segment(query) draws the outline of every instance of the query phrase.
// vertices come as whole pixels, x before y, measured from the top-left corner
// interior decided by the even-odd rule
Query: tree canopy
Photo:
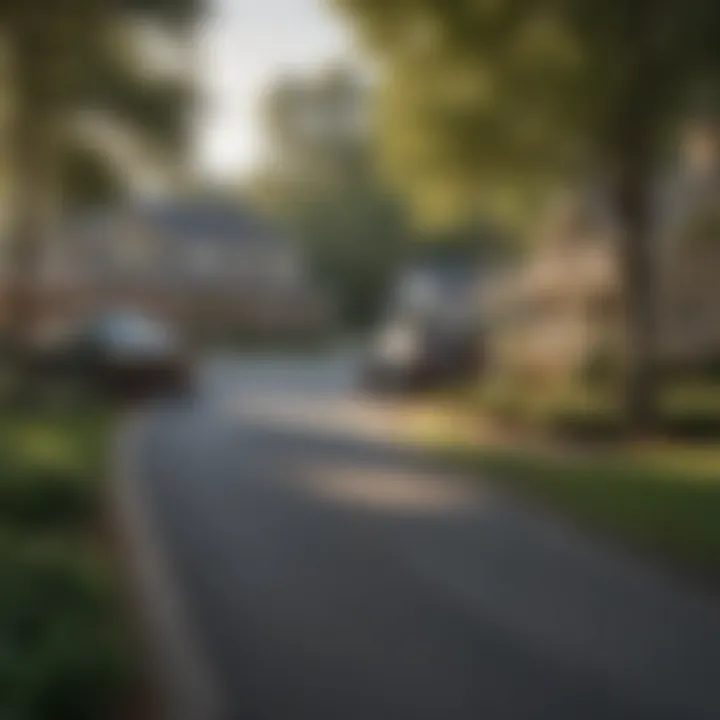
[[[186,32],[192,18],[200,16],[202,0],[171,2],[163,0],[58,0],[42,5],[14,0],[0,0],[0,30],[3,48],[8,58],[5,91],[10,95],[14,124],[10,130],[15,150],[15,173],[40,165],[47,166],[54,154],[56,164],[65,149],[73,150],[78,116],[101,116],[132,133],[141,134],[159,156],[176,156],[185,145],[188,123],[187,110],[192,98],[192,89],[186,78],[151,78],[130,39],[133,34],[133,21],[158,22],[166,31],[180,36]],[[87,143],[79,150],[88,155]]]
[[[511,215],[558,180],[600,178],[620,228],[619,246],[627,323],[627,410],[634,426],[649,425],[655,413],[656,388],[655,285],[651,231],[650,183],[661,151],[663,135],[699,100],[708,103],[720,83],[720,7],[715,0],[370,0],[335,0],[349,15],[379,59],[383,87],[381,129],[388,166],[396,181],[409,193],[419,213],[442,217],[471,212],[478,204]]]
[[[720,55],[716,41],[720,27],[720,12],[713,0],[635,0],[335,0],[350,16],[379,60],[381,69],[380,129],[385,158],[392,177],[409,192],[420,212],[443,215],[466,212],[481,203],[506,215],[521,211],[555,180],[580,172],[607,170],[616,159],[608,155],[626,134],[649,143],[658,142],[682,108],[716,82]]]
[[[202,12],[202,0],[55,0],[39,3],[22,0],[0,0],[0,43],[5,59],[4,89],[9,100],[11,118],[7,128],[9,155],[7,173],[12,178],[9,208],[7,328],[18,359],[23,359],[26,341],[33,324],[33,304],[30,300],[42,245],[56,210],[76,191],[92,201],[99,179],[104,178],[103,188],[111,192],[114,186],[108,175],[108,164],[94,162],[89,151],[96,150],[101,160],[106,149],[85,142],[78,146],[78,116],[93,116],[125,126],[127,132],[144,133],[160,153],[174,153],[184,132],[186,88],[150,82],[139,59],[129,50],[124,33],[133,18],[151,19],[181,34],[187,30],[191,19]],[[67,165],[68,152],[74,161]],[[96,184],[89,188],[88,178]]]
[[[369,106],[369,89],[356,71],[345,67],[333,67],[319,74],[279,79],[266,98],[264,117],[270,152],[268,160],[253,183],[252,192],[265,209],[282,220],[303,245],[318,280],[331,292],[339,307],[342,318],[353,324],[364,324],[373,319],[384,302],[388,286],[405,251],[409,230],[403,209],[377,175],[367,117]]]

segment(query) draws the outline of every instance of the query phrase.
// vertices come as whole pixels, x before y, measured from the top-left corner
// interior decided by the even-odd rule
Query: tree
[[[264,208],[284,222],[302,243],[316,277],[330,292],[337,303],[343,319],[354,325],[365,325],[375,318],[386,296],[388,287],[405,252],[409,230],[403,209],[379,178],[376,171],[369,131],[370,91],[357,73],[347,68],[337,67],[313,76],[280,79],[268,95],[265,107],[265,123],[270,149],[269,161],[255,179],[251,192]]]
[[[688,110],[689,92],[696,88],[701,96],[720,81],[720,7],[712,0],[416,0],[338,0],[377,53],[384,73],[384,145],[395,177],[425,206],[439,196],[455,213],[481,201],[493,206],[519,196],[531,197],[551,179],[593,175],[602,178],[621,228],[620,248],[627,321],[626,407],[629,420],[637,429],[651,426],[656,412],[655,295],[651,233],[650,183],[665,136],[681,114]]]
[[[183,28],[199,9],[201,1],[135,0],[57,0],[42,4],[12,0],[0,0],[0,31],[7,57],[7,79],[11,101],[13,121],[9,130],[12,153],[9,170],[12,184],[9,272],[11,283],[7,309],[9,332],[19,358],[24,354],[27,330],[32,322],[32,294],[41,246],[53,207],[62,201],[62,191],[72,191],[64,176],[64,161],[74,144],[73,134],[78,116],[84,113],[111,116],[132,128],[141,128],[158,142],[170,146],[180,137],[186,91],[178,86],[157,88],[139,78],[131,55],[121,41],[127,20],[139,16]]]

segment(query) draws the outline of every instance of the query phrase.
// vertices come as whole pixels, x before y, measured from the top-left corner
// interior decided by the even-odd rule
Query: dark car
[[[192,388],[192,364],[188,354],[174,331],[166,324],[143,315],[134,313],[112,313],[94,319],[63,334],[37,351],[35,364],[42,376],[68,380],[118,400],[139,400],[157,396],[185,396]]]
[[[475,307],[478,272],[474,263],[456,261],[443,263],[430,263],[409,268],[401,276],[386,317],[374,337],[363,369],[363,385],[370,390],[406,390],[426,388],[472,376],[480,371],[482,363],[482,339],[481,326]]]

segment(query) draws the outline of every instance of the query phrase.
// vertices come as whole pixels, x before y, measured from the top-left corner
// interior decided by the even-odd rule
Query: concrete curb
[[[109,496],[111,520],[122,549],[130,599],[136,613],[141,635],[140,641],[148,658],[150,680],[160,696],[161,712],[165,720],[222,720],[226,717],[218,688],[207,663],[199,651],[199,646],[181,597],[175,586],[166,557],[141,492],[142,475],[137,451],[149,417],[139,414],[123,418],[118,430],[112,458],[114,462]]]

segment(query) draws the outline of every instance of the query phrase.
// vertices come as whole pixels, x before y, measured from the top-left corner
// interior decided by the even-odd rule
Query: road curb
[[[149,417],[138,413],[121,420],[112,450],[112,468],[109,498],[111,520],[123,553],[125,577],[139,629],[141,648],[148,659],[150,681],[157,690],[163,720],[222,720],[226,717],[218,688],[208,664],[201,652],[181,596],[177,591],[168,562],[141,492],[142,474],[138,457],[140,441]]]

